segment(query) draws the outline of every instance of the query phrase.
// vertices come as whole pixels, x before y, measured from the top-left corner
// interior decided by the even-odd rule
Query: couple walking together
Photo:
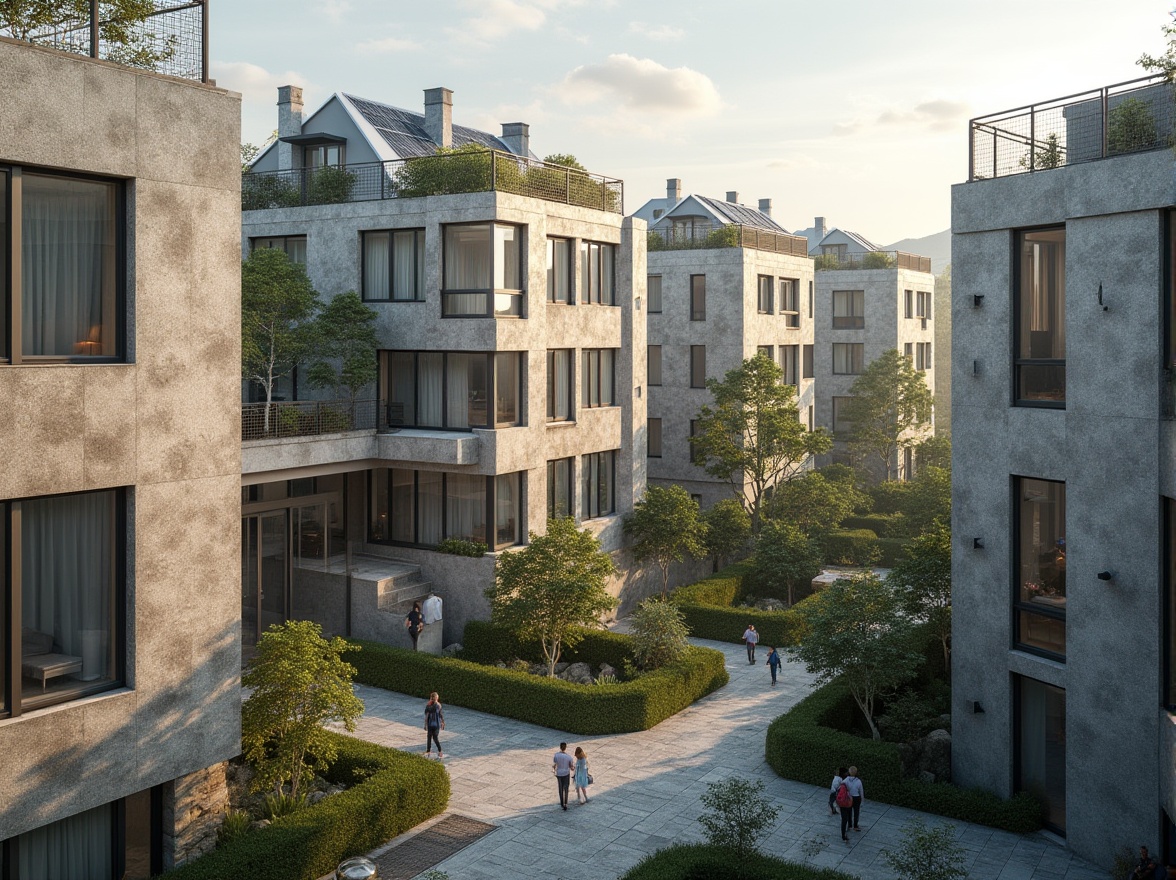
[[[852,830],[860,832],[859,821],[860,807],[865,793],[856,766],[840,767],[833,779],[829,796],[830,813],[835,815],[834,804],[839,809],[841,820],[841,836],[843,841],[849,842],[847,832],[852,822]]]
[[[573,757],[567,753],[567,742],[561,742],[558,751],[554,754],[552,767],[556,778],[560,804],[563,810],[567,811],[570,785],[574,780],[578,801],[581,805],[588,803],[587,787],[594,781],[588,771],[586,754],[581,747],[576,747]]]

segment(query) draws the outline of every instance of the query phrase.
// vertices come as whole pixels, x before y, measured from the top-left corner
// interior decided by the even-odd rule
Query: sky
[[[881,244],[942,231],[950,225],[950,185],[966,180],[968,119],[1131,79],[1146,73],[1135,64],[1141,53],[1162,54],[1170,6],[1148,0],[905,0],[800,4],[787,0],[427,0],[285,0],[281,3],[236,0],[211,6],[211,68],[219,85],[243,94],[243,140],[260,144],[276,126],[276,87],[287,83],[303,86],[307,116],[337,90],[413,110],[422,110],[424,89],[441,85],[454,90],[453,122],[498,133],[502,122],[528,122],[535,154],[572,153],[591,171],[625,180],[625,210],[632,213],[649,198],[664,197],[666,178],[682,178],[684,190],[720,198],[735,190],[745,205],[772,198],[774,219],[793,231],[811,225],[815,215]]]

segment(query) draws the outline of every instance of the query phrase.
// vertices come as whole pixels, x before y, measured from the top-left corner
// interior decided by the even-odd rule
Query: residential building
[[[1172,394],[1176,190],[1169,146],[1173,130],[1173,86],[1154,77],[1048,102],[1049,113],[1017,110],[971,121],[969,180],[953,188],[953,776],[958,784],[985,788],[1003,796],[1027,790],[1043,801],[1047,826],[1092,863],[1109,864],[1119,849],[1146,843],[1164,865],[1172,862],[1176,805],[1176,683],[1175,471]]]
[[[379,377],[375,388],[358,404],[304,400],[280,403],[267,431],[263,405],[247,404],[242,478],[243,638],[247,649],[268,624],[290,617],[314,618],[332,632],[407,645],[402,620],[410,602],[434,591],[443,601],[443,621],[426,628],[421,646],[434,650],[460,639],[465,623],[490,613],[483,591],[492,582],[495,552],[527,543],[529,532],[544,533],[549,516],[573,516],[620,558],[622,518],[644,491],[645,405],[644,223],[623,218],[621,182],[530,159],[526,124],[504,124],[502,137],[452,124],[452,91],[427,89],[423,114],[339,93],[303,121],[300,88],[279,89],[279,141],[245,174],[243,248],[280,246],[301,262],[324,299],[354,289],[378,315]],[[484,543],[491,552],[476,558],[441,552],[452,539]],[[437,147],[486,146],[479,154],[435,155]]]
[[[0,877],[26,880],[69,878],[149,878],[210,848],[227,802],[224,763],[240,752],[239,576],[233,532],[238,514],[241,458],[237,396],[240,357],[239,184],[240,98],[209,83],[200,60],[203,5],[195,2],[145,24],[176,35],[158,73],[102,60],[116,46],[103,39],[93,58],[0,37],[0,80],[6,84],[0,111],[0,264],[6,283],[0,296],[0,411],[14,432],[0,469],[0,515],[8,538],[0,543],[0,734]],[[89,20],[72,33],[89,34]]]
[[[809,425],[813,416],[813,270],[805,239],[791,235],[771,218],[771,200],[761,199],[758,209],[740,205],[737,193],[729,192],[725,201],[692,194],[682,197],[680,179],[667,181],[667,198],[648,201],[634,216],[651,218],[647,277],[649,418],[648,479],[658,484],[682,484],[705,508],[732,494],[730,482],[710,476],[696,460],[690,443],[700,408],[713,402],[705,380],[721,377],[761,351],[783,368],[783,381],[796,387],[799,418]]]

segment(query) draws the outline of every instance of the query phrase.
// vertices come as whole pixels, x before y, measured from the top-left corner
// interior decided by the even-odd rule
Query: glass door
[[[287,591],[288,551],[287,510],[259,514],[260,526],[260,581],[259,614],[260,632],[264,633],[271,625],[284,623],[287,618],[286,607]]]
[[[242,624],[241,637],[243,646],[248,647],[255,645],[259,637],[258,624],[259,573],[258,569],[259,555],[258,536],[259,516],[247,516],[242,518]]]

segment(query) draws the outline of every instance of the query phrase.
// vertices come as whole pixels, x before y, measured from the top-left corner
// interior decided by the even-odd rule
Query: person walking
[[[432,692],[425,708],[425,727],[427,735],[426,747],[427,745],[426,757],[431,756],[432,745],[436,743],[439,760],[444,758],[438,736],[439,731],[445,728],[445,722],[442,708],[437,692]]]
[[[847,832],[851,824],[853,799],[849,791],[847,774],[838,785],[834,796],[836,804],[840,812],[841,837],[844,842],[849,843]]]
[[[775,647],[768,647],[769,652],[767,660],[771,675],[771,685],[774,687],[777,683],[777,676],[778,670],[781,665],[781,659]]]
[[[424,625],[420,602],[415,601],[411,610],[405,619],[405,626],[409,633],[412,643],[413,651],[417,650],[418,639]]]
[[[588,772],[588,765],[585,752],[581,747],[577,747],[574,753],[576,760],[574,774],[574,782],[579,803],[585,804],[589,801],[587,789],[592,780]]]
[[[836,772],[831,785],[828,800],[830,815],[836,815],[837,811],[835,807],[835,802],[838,791],[848,773],[848,769],[844,766],[840,766]]]
[[[566,812],[569,793],[569,786],[572,770],[575,764],[574,758],[566,753],[567,743],[562,741],[559,746],[559,751],[554,754],[552,767],[557,780],[557,785],[560,805]]]
[[[749,624],[747,629],[743,635],[743,639],[746,644],[749,664],[755,664],[755,649],[759,639],[759,635],[753,624]]]
[[[863,800],[864,792],[863,786],[861,780],[858,776],[858,771],[856,766],[849,766],[849,774],[845,782],[846,786],[851,797],[852,821],[852,826],[854,831],[861,831],[859,824],[859,817],[861,804]]]

